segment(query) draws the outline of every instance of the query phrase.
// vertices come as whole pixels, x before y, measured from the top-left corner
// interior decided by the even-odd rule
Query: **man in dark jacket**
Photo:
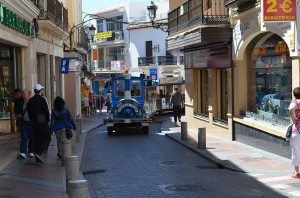
[[[36,162],[39,163],[44,163],[44,162],[41,157],[41,155],[46,148],[45,147],[51,139],[50,128],[49,130],[50,115],[46,99],[45,98],[41,96],[41,91],[45,88],[39,84],[35,84],[34,89],[35,94],[28,102],[27,107],[28,115],[32,123],[33,134],[34,138],[35,146],[35,152]]]

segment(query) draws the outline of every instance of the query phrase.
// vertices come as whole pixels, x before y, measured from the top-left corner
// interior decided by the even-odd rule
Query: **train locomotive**
[[[108,135],[113,134],[116,130],[120,129],[124,129],[137,128],[142,130],[144,134],[148,134],[151,121],[150,117],[144,106],[145,104],[145,77],[143,74],[139,77],[134,77],[129,73],[125,69],[125,73],[121,76],[112,77],[111,84],[111,107],[110,111],[108,111],[106,120],[104,118],[104,122],[107,128]]]

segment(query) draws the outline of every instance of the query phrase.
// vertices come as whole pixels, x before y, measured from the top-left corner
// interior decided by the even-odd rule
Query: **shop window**
[[[227,70],[225,69],[219,69],[221,70],[217,70],[217,76],[216,81],[217,79],[217,87],[216,92],[217,90],[216,98],[216,102],[217,102],[216,106],[216,110],[214,114],[214,122],[227,125],[228,123],[227,119],[228,119],[227,115],[228,111],[228,83]]]
[[[270,37],[259,46],[255,46],[251,54],[250,66],[248,68],[248,90],[247,111],[244,112],[245,116],[261,121],[268,122],[274,125],[286,125],[284,124],[290,121],[288,108],[292,97],[292,61],[289,55],[289,49],[286,43],[277,35],[274,35]]]
[[[206,70],[198,70],[196,76],[197,74],[197,89],[196,96],[197,103],[195,111],[195,115],[203,117],[208,118],[208,111],[209,105],[208,98],[209,100],[208,93],[208,71]]]
[[[117,61],[124,61],[124,55],[120,54],[122,53],[122,48],[123,50],[124,46],[119,46],[117,47],[111,47],[107,48],[106,59],[107,63],[106,61],[106,69],[111,69],[112,64],[114,64],[116,60]]]
[[[104,68],[104,48],[98,48],[98,68]]]

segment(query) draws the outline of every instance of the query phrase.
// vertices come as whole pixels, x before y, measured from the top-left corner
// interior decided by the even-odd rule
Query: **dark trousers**
[[[177,116],[180,121],[181,117],[181,106],[174,106],[173,104],[173,109],[174,121],[177,122]]]
[[[21,136],[20,149],[20,153],[24,153],[26,154],[28,150],[28,153],[33,153],[35,152],[34,147],[34,140],[33,135],[32,126],[31,122],[28,122],[22,121],[21,126]]]
[[[32,124],[33,133],[35,145],[35,153],[37,154],[41,154],[46,151],[48,150],[49,143],[51,142],[51,136],[49,127],[48,123],[36,123]]]

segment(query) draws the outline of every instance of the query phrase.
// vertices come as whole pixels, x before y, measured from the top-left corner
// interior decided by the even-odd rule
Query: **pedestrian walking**
[[[110,116],[110,112],[111,114],[110,110],[111,112],[111,96],[112,98],[111,92],[112,91],[108,90],[106,95],[105,104],[107,108],[107,116],[109,119]]]
[[[181,108],[183,105],[183,99],[181,94],[177,87],[175,87],[174,91],[176,92],[172,93],[171,98],[171,108],[173,105],[173,112],[174,118],[174,122],[177,123],[177,117],[180,123],[181,121]]]
[[[36,162],[39,163],[44,163],[43,158],[42,160],[41,156],[43,152],[46,148],[48,144],[49,141],[51,141],[51,136],[49,126],[50,119],[50,115],[48,107],[47,102],[44,97],[41,96],[41,92],[45,88],[39,84],[37,84],[33,87],[35,95],[28,101],[27,106],[27,112],[32,124],[33,135],[35,146],[35,152]]]
[[[292,166],[294,166],[294,172],[292,175],[292,177],[296,178],[300,178],[299,168],[300,162],[300,118],[299,120],[300,114],[300,87],[297,87],[293,89],[293,92],[294,100],[292,100],[289,107],[289,111],[292,122],[294,124],[292,128],[292,135],[290,140],[290,144],[292,149],[292,156],[291,158],[292,162]]]
[[[19,119],[21,123],[20,124],[21,133],[20,152],[18,158],[19,159],[26,159],[27,154],[30,157],[34,157],[34,142],[32,129],[32,125],[28,115],[27,108],[27,104],[30,98],[31,92],[29,89],[24,89],[23,92],[23,96],[24,100],[22,102],[19,106],[21,106],[21,108],[17,110],[20,114]]]
[[[101,105],[100,110],[101,108],[101,113],[104,108],[105,99],[103,93],[101,93],[100,101]]]
[[[65,108],[65,101],[59,96],[55,98],[53,105],[54,108],[52,109],[50,127],[51,131],[55,134],[57,141],[57,150],[58,148],[57,156],[58,158],[62,158],[62,140],[67,138],[66,137],[66,133],[65,128],[67,127],[71,129],[76,130],[76,125],[72,116],[70,112],[66,106]]]

